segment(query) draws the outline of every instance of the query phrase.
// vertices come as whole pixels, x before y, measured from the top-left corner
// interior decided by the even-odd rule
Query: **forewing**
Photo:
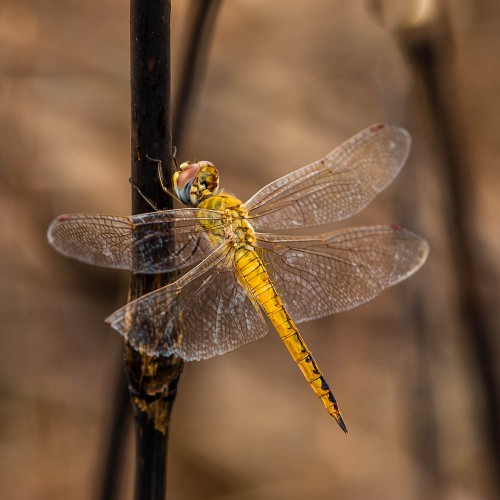
[[[55,219],[49,227],[47,236],[50,243],[57,251],[68,257],[90,264],[107,267],[126,269],[139,273],[153,273],[167,272],[196,264],[208,255],[213,249],[199,222],[201,218],[220,218],[219,212],[187,208],[170,210],[132,216],[122,216],[75,214],[63,215]]]
[[[258,243],[269,273],[292,319],[297,322],[311,320],[356,307],[376,297],[382,290],[403,280],[419,269],[425,261],[429,250],[427,242],[419,236],[400,226],[378,226],[351,228],[332,232],[320,236],[295,238],[269,234],[258,234]]]
[[[403,165],[409,153],[411,138],[407,131],[398,127],[380,124],[366,129],[351,138],[322,159],[297,170],[269,184],[254,195],[247,203],[252,224],[258,230],[280,229],[327,224],[347,218],[360,211],[370,203],[374,197],[392,181]]]
[[[233,249],[224,245],[188,273],[172,284],[150,293],[126,305],[114,313],[106,320],[114,329],[118,331],[138,350],[151,354],[168,356],[176,355],[188,361],[205,359],[231,351],[262,337],[267,333],[267,328],[260,310],[254,300],[247,295],[235,276],[233,260]]]

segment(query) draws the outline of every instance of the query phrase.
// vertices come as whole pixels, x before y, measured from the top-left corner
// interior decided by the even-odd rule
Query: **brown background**
[[[429,261],[419,274],[359,309],[301,326],[303,334],[340,400],[350,432],[345,437],[315,400],[275,334],[224,357],[186,365],[173,417],[169,464],[169,497],[177,499],[385,499],[441,498],[453,500],[494,499],[495,474],[482,431],[483,393],[458,314],[446,193],[432,122],[395,37],[376,23],[363,2],[294,0],[285,2],[227,0],[221,10],[205,76],[180,159],[209,159],[218,165],[225,189],[245,199],[269,181],[320,157],[358,131],[375,122],[388,121],[408,127],[414,139],[412,157],[397,180],[354,223],[401,222],[428,237],[431,247]],[[129,101],[128,2],[116,0],[3,0],[0,9],[0,316],[1,322],[0,399],[0,492],[4,499],[86,499],[96,496],[105,455],[107,426],[121,362],[121,339],[102,323],[104,318],[125,301],[128,277],[126,272],[100,270],[66,260],[53,252],[44,238],[50,219],[64,212],[129,213]],[[462,120],[464,144],[468,147],[471,182],[466,187],[474,193],[475,257],[480,269],[490,324],[498,328],[498,223],[500,99],[500,4],[493,0],[448,2],[457,59],[452,77],[458,91],[454,110]],[[172,32],[175,82],[189,12],[187,1],[173,1]],[[129,498],[133,475],[133,449],[129,431],[122,498]],[[421,298],[424,321],[418,328],[414,324],[415,297]],[[498,336],[492,344],[498,360]]]

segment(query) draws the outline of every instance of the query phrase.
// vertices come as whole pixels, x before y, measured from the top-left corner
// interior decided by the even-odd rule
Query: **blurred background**
[[[371,123],[386,121],[408,127],[413,137],[412,155],[401,174],[353,224],[404,223],[427,238],[432,249],[427,263],[418,274],[359,309],[302,325],[301,331],[339,399],[350,433],[344,436],[315,399],[275,334],[228,355],[185,366],[171,424],[168,493],[174,499],[383,499],[499,499],[498,361],[499,357],[498,316],[500,151],[500,4],[496,0],[433,2],[298,0],[283,2],[231,0],[221,4],[199,86],[178,160],[208,159],[218,165],[224,188],[245,200],[266,183],[318,158]],[[0,6],[0,317],[1,321],[0,402],[0,490],[4,499],[98,499],[117,384],[121,372],[122,341],[102,320],[126,301],[128,273],[98,269],[64,259],[48,246],[45,234],[51,218],[67,212],[130,213],[129,64],[129,5],[122,0],[3,0]],[[172,45],[174,94],[192,9],[188,0],[172,1]],[[130,425],[125,440],[120,498],[131,498],[133,479],[133,444]]]

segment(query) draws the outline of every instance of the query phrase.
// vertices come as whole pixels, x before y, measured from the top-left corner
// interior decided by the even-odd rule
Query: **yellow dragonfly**
[[[310,236],[296,234],[287,230],[323,225],[342,220],[362,210],[398,173],[408,156],[411,140],[408,132],[399,127],[377,124],[362,131],[324,157],[265,186],[245,203],[219,189],[218,172],[212,163],[204,161],[182,163],[173,176],[174,197],[188,207],[130,216],[71,214],[57,217],[48,228],[48,238],[53,247],[66,256],[91,264],[130,270],[135,273],[160,273],[191,267],[189,271],[175,282],[132,301],[108,317],[106,321],[126,338],[134,348],[152,355],[176,355],[187,361],[204,359],[229,352],[264,336],[268,332],[263,312],[269,319],[312,389],[345,433],[347,428],[334,395],[295,324],[353,308],[374,298],[384,289],[403,280],[420,268],[428,255],[428,243],[422,238],[399,225],[382,225],[339,229]]]

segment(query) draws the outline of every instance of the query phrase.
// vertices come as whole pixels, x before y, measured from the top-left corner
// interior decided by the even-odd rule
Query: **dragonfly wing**
[[[311,237],[289,237],[272,234],[257,234],[258,244],[270,275],[285,305],[294,321],[299,322],[315,319],[356,307],[376,297],[382,290],[403,280],[420,268],[425,261],[429,250],[427,242],[419,236],[400,226],[383,225],[378,226],[351,228]]]
[[[155,355],[176,355],[188,361],[205,359],[231,351],[262,337],[267,333],[267,328],[261,312],[254,300],[247,294],[238,281],[234,272],[233,255],[234,251],[231,247],[224,245],[189,272],[174,283],[145,295],[123,307],[114,313],[106,320],[114,329],[118,331],[138,350]]]
[[[257,230],[280,229],[327,224],[347,218],[360,211],[370,203],[374,197],[392,181],[403,165],[409,153],[411,138],[407,131],[398,127],[379,124],[366,129],[351,138],[322,159],[297,170],[269,184],[254,195],[246,204],[252,224]]]
[[[186,208],[170,210],[124,217],[103,215],[73,214],[63,215],[55,219],[49,227],[47,236],[50,243],[55,249],[64,255],[86,263],[107,267],[126,269],[139,273],[153,273],[167,272],[196,264],[209,255],[213,249],[199,222],[200,217],[220,218],[220,213],[213,211]]]

